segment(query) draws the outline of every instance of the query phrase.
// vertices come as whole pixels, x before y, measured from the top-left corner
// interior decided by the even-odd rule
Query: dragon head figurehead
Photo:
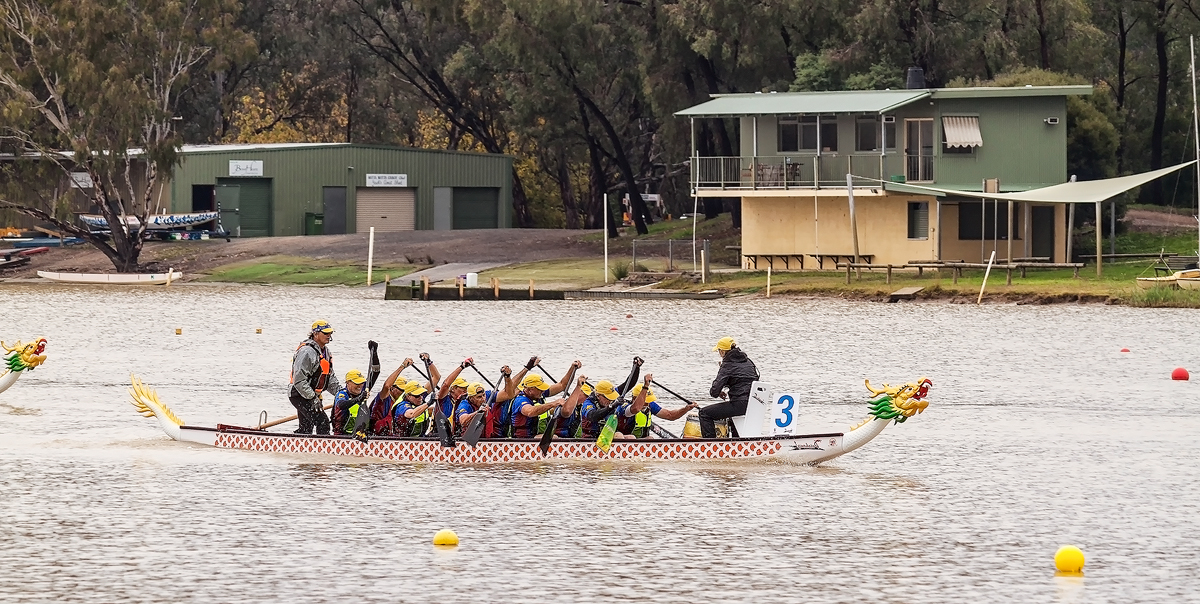
[[[881,389],[873,388],[867,379],[865,383],[866,387],[872,394],[872,399],[870,403],[870,413],[875,419],[893,420],[897,423],[901,423],[911,417],[924,411],[928,405],[928,401],[924,400],[933,384],[928,378],[922,377],[916,381],[896,386],[891,386],[885,383]]]
[[[47,342],[46,338],[39,338],[27,344],[17,341],[12,347],[0,341],[0,345],[5,351],[4,359],[9,371],[17,372],[34,369],[46,360],[45,350]]]

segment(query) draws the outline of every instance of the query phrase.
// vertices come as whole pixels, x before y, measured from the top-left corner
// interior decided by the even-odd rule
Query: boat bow
[[[25,371],[31,371],[46,361],[45,349],[47,342],[45,338],[39,338],[27,344],[18,340],[12,347],[0,341],[0,345],[4,350],[4,363],[0,377],[0,393],[10,388]]]

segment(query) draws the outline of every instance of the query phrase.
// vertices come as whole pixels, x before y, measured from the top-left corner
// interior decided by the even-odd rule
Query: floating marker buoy
[[[260,334],[262,333],[262,329],[260,328],[256,328],[256,334]]]
[[[1185,368],[1180,367],[1173,369],[1171,376],[1172,380],[1183,381],[1189,380],[1190,376],[1188,371]]]
[[[618,329],[617,327],[613,326],[614,327],[610,327],[610,331],[617,331]]]
[[[1075,546],[1071,545],[1064,545],[1058,549],[1054,557],[1055,565],[1058,571],[1066,573],[1081,573],[1085,562],[1085,558],[1083,552]]]
[[[182,333],[182,329],[180,328],[176,328],[175,330],[175,334],[177,335],[181,335]]]
[[[1130,349],[1126,348],[1122,348],[1120,351],[1120,352],[1125,353],[1129,353],[1130,351]]]
[[[433,544],[439,546],[457,546],[459,543],[459,539],[457,535],[454,531],[447,529],[442,529],[436,533],[433,539]]]
[[[630,319],[628,318],[633,318],[633,315],[631,314],[627,314],[625,318]]]
[[[440,329],[436,329],[435,328],[434,333],[441,333],[441,330]]]

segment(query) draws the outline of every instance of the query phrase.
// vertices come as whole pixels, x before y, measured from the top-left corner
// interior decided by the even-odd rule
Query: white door
[[[361,187],[356,190],[356,232],[365,233],[373,226],[377,232],[415,230],[415,211],[416,197],[414,188]]]

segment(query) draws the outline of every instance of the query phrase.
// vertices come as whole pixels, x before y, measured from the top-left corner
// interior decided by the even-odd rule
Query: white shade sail
[[[983,143],[977,116],[942,116],[944,136],[944,141],[947,147],[981,147]]]
[[[1070,182],[1021,192],[1009,193],[988,193],[958,190],[911,184],[903,184],[895,188],[899,190],[917,189],[947,195],[991,200],[1039,203],[1096,203],[1104,201],[1156,179],[1196,163],[1196,159],[1185,163],[1149,172],[1101,180]],[[884,188],[891,189],[889,182]]]

